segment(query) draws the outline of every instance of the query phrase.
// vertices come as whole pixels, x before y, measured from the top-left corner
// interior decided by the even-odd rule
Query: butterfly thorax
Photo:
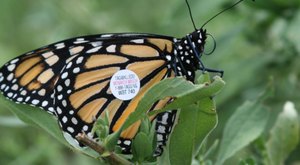
[[[175,42],[174,51],[175,58],[173,64],[174,71],[175,71],[177,75],[186,77],[189,80],[193,82],[195,74],[194,76],[195,71],[199,69],[200,68],[199,61],[202,54],[204,50],[205,41],[207,37],[206,36],[206,30],[200,29],[199,29],[187,35],[181,39],[180,39]]]

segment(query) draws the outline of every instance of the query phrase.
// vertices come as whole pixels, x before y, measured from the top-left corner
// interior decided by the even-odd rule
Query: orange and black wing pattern
[[[10,61],[3,66],[0,70],[0,88],[2,93],[8,98],[18,103],[30,104],[44,109],[50,113],[55,114],[53,107],[54,94],[53,93],[55,85],[59,78],[60,73],[67,63],[77,56],[83,51],[92,47],[97,46],[97,39],[93,36],[94,40],[90,41],[83,40],[82,38],[76,38],[63,41],[52,44],[24,54]]]
[[[110,121],[110,132],[114,132],[121,127],[129,115],[134,111],[142,97],[148,89],[163,79],[176,76],[171,68],[170,63],[165,56],[171,54],[173,50],[173,45],[172,41],[165,39],[154,38],[142,36],[136,36],[136,38],[123,36],[123,37],[116,36],[117,40],[111,39],[103,42],[100,48],[95,51],[88,51],[89,55],[83,53],[68,63],[61,73],[55,89],[55,98],[57,99],[55,105],[60,124],[65,132],[65,136],[70,136],[74,138],[78,133],[84,132],[91,136],[90,132],[95,121],[99,116],[104,115],[107,110]],[[120,70],[129,70],[135,73],[139,77],[141,87],[137,95],[132,100],[121,100],[115,97],[112,93],[109,84],[113,75]],[[141,123],[137,122],[127,129],[123,131],[121,135],[120,144],[123,148],[124,152],[129,152],[131,140],[137,132],[140,124]],[[161,108],[168,103],[169,99],[156,102],[149,111]]]
[[[200,47],[202,52],[205,41],[205,31],[199,30],[181,39],[176,39],[172,37],[148,34],[118,33],[120,34],[105,34],[79,37],[55,43],[39,49],[24,54],[6,63],[0,70],[0,90],[6,97],[18,103],[30,104],[41,108],[57,117],[60,126],[66,138],[74,146],[83,146],[75,140],[76,134],[84,132],[91,137],[95,137],[91,132],[95,120],[100,116],[108,112],[110,123],[110,132],[115,132],[121,127],[129,115],[134,112],[139,102],[148,89],[163,79],[168,77],[183,76],[188,80],[193,81],[194,77],[194,71],[199,68],[200,57],[199,52],[195,47]],[[113,75],[122,70],[128,70],[136,74],[139,80],[140,88],[136,96],[128,100],[118,99],[113,95],[109,85]],[[162,153],[162,146],[166,143],[168,134],[170,133],[176,116],[176,110],[150,117],[152,119],[156,118],[157,148],[157,154]],[[138,130],[140,123],[138,122],[122,132],[119,144],[125,153],[129,153],[131,142]],[[165,106],[170,101],[170,97],[166,99],[157,101],[148,111],[159,109]]]

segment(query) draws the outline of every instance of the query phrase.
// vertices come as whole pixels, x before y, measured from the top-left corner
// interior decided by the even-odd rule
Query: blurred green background
[[[273,121],[277,116],[278,112],[282,110],[283,104],[288,100],[294,102],[299,113],[300,104],[300,0],[274,0],[253,2],[248,0],[231,10],[222,14],[205,26],[207,30],[216,40],[218,46],[212,55],[203,57],[203,62],[211,68],[216,68],[225,70],[224,79],[227,83],[226,87],[217,98],[217,104],[219,116],[219,124],[217,128],[209,138],[212,142],[215,138],[221,138],[222,129],[226,120],[244,101],[256,98],[265,87],[272,76],[274,80],[275,96],[266,103],[271,107]],[[193,29],[184,0],[166,0],[162,1],[154,0],[85,0],[54,0],[50,1],[36,0],[0,0],[0,65],[23,53],[60,40],[83,35],[116,32],[140,32],[161,34],[180,38],[193,31]],[[97,164],[98,162],[90,158],[70,150],[62,145],[41,129],[26,125],[19,121],[11,112],[0,105],[0,164],[18,165],[35,164],[71,164],[76,165],[83,164],[88,165]],[[223,0],[206,1],[202,0],[189,0],[197,27],[199,27],[212,16],[235,1]],[[287,164],[300,163],[300,146],[288,157]],[[242,157],[248,154],[248,150],[243,150],[238,156]],[[208,39],[207,48],[210,49],[213,43],[211,39]]]

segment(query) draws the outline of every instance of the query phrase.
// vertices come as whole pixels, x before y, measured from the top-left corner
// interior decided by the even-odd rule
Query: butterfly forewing
[[[120,128],[127,118],[129,114],[135,111],[138,103],[147,90],[155,84],[165,78],[175,76],[171,63],[174,57],[172,57],[174,38],[161,36],[145,34],[105,34],[91,36],[81,37],[58,42],[22,55],[17,58],[12,60],[3,66],[0,71],[0,87],[3,94],[7,97],[15,102],[29,104],[40,107],[58,117],[59,124],[65,133],[66,137],[71,137],[73,145],[80,144],[75,140],[75,136],[79,133],[84,132],[91,136],[93,136],[90,132],[96,119],[107,111],[109,115],[110,125],[110,132],[115,132]],[[133,99],[125,101],[115,98],[110,89],[109,85],[112,75],[123,69],[133,71],[139,78],[141,87],[138,93]],[[174,121],[174,114],[167,113],[162,117],[157,118],[161,121],[157,123],[159,146],[164,144],[171,127]],[[135,135],[138,130],[140,123],[138,122],[122,132],[119,145],[122,147],[124,152],[129,153],[131,140]],[[155,102],[149,111],[162,108],[171,100],[169,98]],[[166,114],[169,119],[166,124]],[[149,118],[153,120],[155,116]]]
[[[108,112],[110,121],[110,132],[114,132],[120,128],[127,118],[129,114],[133,112],[136,108],[138,103],[147,90],[155,84],[167,77],[174,77],[174,73],[170,68],[170,63],[165,56],[170,54],[172,50],[172,41],[165,39],[151,38],[144,36],[137,36],[134,38],[126,36],[115,36],[119,40],[105,40],[99,48],[93,48],[85,52],[81,53],[75,58],[68,62],[61,73],[55,88],[55,107],[61,127],[65,132],[74,138],[79,133],[84,132],[89,134],[96,119],[106,111]],[[137,95],[133,99],[126,101],[120,100],[114,97],[109,86],[110,80],[114,73],[124,69],[132,71],[139,77],[141,88]],[[125,140],[129,140],[135,136],[139,126],[139,121],[121,133],[121,139]],[[150,110],[162,108],[167,103],[169,99],[165,99],[157,102]],[[123,149],[129,150],[128,146]],[[126,145],[131,143],[128,141]]]

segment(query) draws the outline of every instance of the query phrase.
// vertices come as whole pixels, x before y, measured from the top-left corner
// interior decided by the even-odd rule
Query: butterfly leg
[[[224,72],[225,71],[216,69],[204,68],[200,67],[200,70],[205,71],[211,72],[212,73],[216,73],[220,74],[220,77],[223,77],[224,73]]]

